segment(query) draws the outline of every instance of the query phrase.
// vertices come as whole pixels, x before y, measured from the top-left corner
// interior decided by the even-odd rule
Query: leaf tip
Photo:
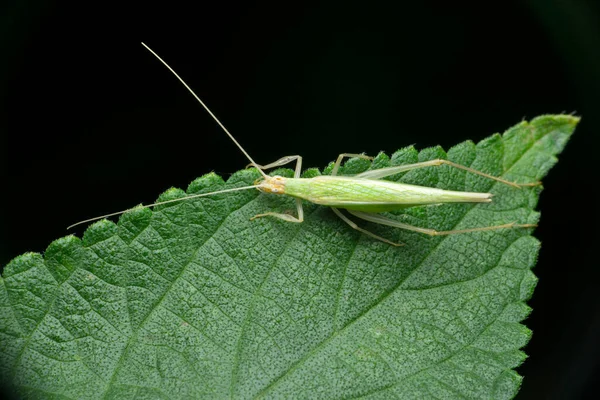
[[[529,124],[535,127],[544,127],[548,126],[557,127],[566,127],[566,130],[570,133],[572,133],[581,120],[581,117],[573,114],[545,114],[533,118]]]

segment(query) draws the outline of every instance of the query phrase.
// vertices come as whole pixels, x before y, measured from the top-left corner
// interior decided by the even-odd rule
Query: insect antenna
[[[142,205],[117,212],[115,212],[92,218],[77,222],[67,227],[67,230],[79,225],[95,221],[113,216],[120,215],[125,213],[129,211],[146,208],[171,203],[183,201],[188,200],[194,198],[204,197],[212,195],[230,192],[241,191],[257,188],[261,185],[251,185],[242,187],[226,189],[212,192],[192,195],[187,196],[176,199],[167,200],[147,205]]]
[[[161,62],[165,66],[170,70],[173,74],[195,98],[217,123],[222,129],[242,152],[256,169],[259,171],[264,178],[269,178],[262,169],[252,158],[212,112],[199,97],[175,71],[159,56],[143,42],[141,44]],[[140,209],[176,202],[223,193],[253,189],[261,186],[257,184],[254,185],[228,189],[207,193],[186,196],[181,198],[158,202],[147,205],[142,205],[132,208],[80,221],[67,227],[68,230],[79,225],[95,221],[109,217],[123,214],[134,209]]]
[[[142,42],[141,44],[161,62],[166,67],[171,71],[174,75],[186,88],[204,108],[223,130],[248,159],[254,167],[256,167],[262,175],[266,178],[268,177],[264,171],[260,167],[250,156],[245,150],[233,136],[205,104],[176,72],[160,57],[150,48],[146,44]]]

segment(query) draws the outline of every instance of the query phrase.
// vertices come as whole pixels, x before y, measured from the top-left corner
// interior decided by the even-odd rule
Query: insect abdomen
[[[289,195],[307,200],[317,204],[334,207],[370,212],[378,212],[394,210],[412,206],[443,203],[486,202],[491,202],[491,194],[487,193],[464,192],[452,191],[380,180],[346,177],[319,176],[314,178],[306,179],[286,179],[285,188],[285,193]]]

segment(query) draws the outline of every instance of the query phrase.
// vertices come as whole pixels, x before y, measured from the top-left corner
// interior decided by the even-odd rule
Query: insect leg
[[[298,216],[299,217],[295,217],[291,215],[282,213],[269,212],[261,214],[256,215],[249,220],[252,220],[264,217],[269,216],[281,219],[287,221],[287,222],[302,223],[304,219],[302,203],[301,199],[296,199],[296,205]]]
[[[364,229],[359,227],[355,223],[345,216],[337,209],[332,207],[333,212],[341,219],[354,229],[360,232],[376,239],[395,246],[402,246],[405,244],[392,242],[384,238]]]
[[[443,159],[437,159],[413,164],[397,166],[364,172],[355,176],[361,178],[377,179],[403,172],[415,169],[434,166],[446,165],[488,178],[502,183],[508,185],[519,188],[526,186],[536,186],[540,184],[540,182],[520,184],[509,181],[503,179],[477,170]]]
[[[537,227],[537,224],[521,224],[511,223],[486,227],[471,228],[465,229],[445,231],[437,231],[433,229],[422,228],[407,224],[402,223],[378,214],[368,213],[352,210],[348,210],[349,213],[359,218],[372,222],[389,226],[395,227],[425,234],[431,236],[438,236],[465,233],[503,229],[527,228]]]
[[[373,160],[373,157],[367,156],[363,154],[343,153],[338,156],[338,157],[334,165],[333,169],[331,173],[331,176],[336,176],[340,166],[343,158],[347,158],[356,157],[364,159]]]
[[[304,219],[302,202],[301,199],[296,198],[296,206],[298,217],[287,214],[271,212],[256,215],[249,220],[252,220],[267,216],[271,216],[277,218],[290,222],[299,223],[303,222]],[[265,169],[271,168],[287,164],[295,160],[296,164],[294,178],[299,178],[301,174],[302,157],[298,155],[294,155],[292,156],[287,156],[265,166],[259,166],[260,168]]]
[[[262,169],[270,169],[276,167],[282,166],[291,162],[296,161],[296,165],[295,169],[294,178],[299,178],[301,173],[302,159],[301,155],[292,155],[283,157],[278,160],[266,165],[257,165]],[[251,167],[255,165],[252,164],[248,164],[247,167]]]

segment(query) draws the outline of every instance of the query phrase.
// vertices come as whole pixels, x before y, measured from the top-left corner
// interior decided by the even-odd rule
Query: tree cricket
[[[445,165],[472,173],[517,188],[539,185],[539,181],[535,183],[518,184],[444,159],[440,159],[367,171],[353,176],[339,176],[338,172],[343,159],[353,157],[372,160],[374,158],[361,154],[343,153],[338,156],[330,175],[326,175],[309,178],[301,178],[302,157],[298,155],[287,156],[266,165],[258,165],[219,120],[178,74],[148,46],[142,43],[185,87],[210,115],[251,163],[263,176],[253,185],[188,196],[141,206],[143,208],[223,193],[253,189],[266,193],[295,197],[297,216],[274,212],[266,212],[250,218],[275,217],[291,223],[300,223],[304,221],[302,200],[330,207],[335,214],[352,228],[377,240],[396,246],[404,245],[389,240],[360,227],[340,210],[346,210],[350,215],[367,221],[433,236],[448,235],[492,230],[535,227],[537,224],[519,224],[515,222],[499,225],[455,230],[441,231],[405,224],[379,214],[385,212],[416,206],[451,203],[486,203],[491,202],[492,193],[486,193],[454,191],[382,180],[381,178],[416,169]],[[265,170],[283,166],[295,162],[293,178],[266,175]],[[127,212],[129,209],[77,222],[67,228]]]

